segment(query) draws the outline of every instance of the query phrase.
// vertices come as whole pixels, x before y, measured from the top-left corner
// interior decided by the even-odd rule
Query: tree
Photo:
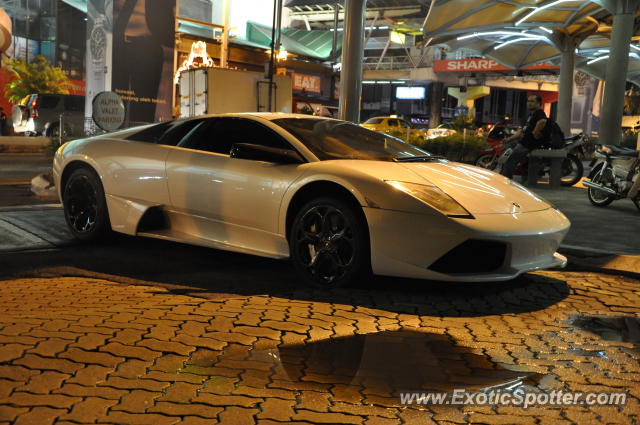
[[[21,99],[30,94],[38,93],[55,94],[69,94],[69,90],[74,87],[61,68],[51,66],[43,56],[36,56],[32,63],[28,63],[21,59],[5,60],[3,65],[13,74],[14,79],[6,85],[4,93],[6,98],[13,103],[18,103]]]

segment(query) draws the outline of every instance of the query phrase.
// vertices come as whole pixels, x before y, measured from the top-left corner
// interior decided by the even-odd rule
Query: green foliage
[[[467,162],[474,162],[483,150],[488,146],[485,138],[474,135],[453,134],[449,136],[436,138],[427,140],[419,144],[413,143],[411,144],[421,147],[433,154],[443,156],[452,161]]]
[[[18,103],[21,99],[30,94],[38,93],[53,94],[68,94],[73,85],[64,73],[61,68],[51,66],[43,56],[36,56],[31,64],[19,59],[11,60],[5,59],[3,64],[11,73],[15,78],[5,86],[4,94],[7,99],[13,103]]]
[[[414,130],[408,131],[405,129],[388,129],[385,133],[398,138],[414,145],[419,146],[424,140],[424,133]]]
[[[474,124],[472,118],[465,115],[459,115],[452,120],[451,125],[453,129],[460,133],[462,133],[464,129],[473,130],[477,128]]]

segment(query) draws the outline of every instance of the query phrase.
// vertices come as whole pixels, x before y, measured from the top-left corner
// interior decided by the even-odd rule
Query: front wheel
[[[579,182],[582,178],[584,174],[584,167],[581,160],[576,156],[572,154],[568,154],[567,157],[563,161],[561,168],[562,175],[561,180],[561,186],[572,186]]]
[[[292,224],[289,239],[291,259],[295,268],[305,281],[313,286],[325,288],[342,287],[354,283],[370,272],[370,251],[366,224],[353,207],[338,199],[324,197],[310,201],[299,210]]]
[[[492,154],[483,154],[476,159],[475,164],[476,166],[484,168],[491,170],[495,170],[497,165],[497,159],[496,155]]]
[[[588,188],[588,199],[594,206],[603,207],[607,206],[612,203],[615,199],[615,197],[593,188]],[[606,167],[602,164],[597,172],[596,172],[591,180],[594,183],[603,185],[607,186],[604,178],[604,174]]]
[[[73,236],[83,241],[93,241],[105,237],[111,230],[103,187],[96,173],[87,168],[79,168],[72,172],[63,189],[63,202],[65,219]]]

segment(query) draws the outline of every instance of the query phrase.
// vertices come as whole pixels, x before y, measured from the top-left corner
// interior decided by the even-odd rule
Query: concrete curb
[[[567,270],[584,270],[627,275],[640,279],[640,255],[631,255],[573,246],[561,246],[559,252],[566,256],[568,260]]]
[[[2,136],[0,139],[0,152],[5,153],[37,153],[45,151],[51,144],[51,139],[47,137],[34,137],[12,136]]]

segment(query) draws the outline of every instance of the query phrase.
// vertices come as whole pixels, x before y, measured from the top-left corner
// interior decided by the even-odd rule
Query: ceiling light
[[[572,0],[558,0],[540,7],[536,7],[533,11],[526,15],[515,24],[517,26],[528,19],[530,17],[534,15],[543,10],[558,4],[569,1],[574,1]]]
[[[592,64],[608,58],[609,58],[609,55],[605,55],[607,56],[602,56],[594,59],[587,62],[587,65],[591,65]]]

